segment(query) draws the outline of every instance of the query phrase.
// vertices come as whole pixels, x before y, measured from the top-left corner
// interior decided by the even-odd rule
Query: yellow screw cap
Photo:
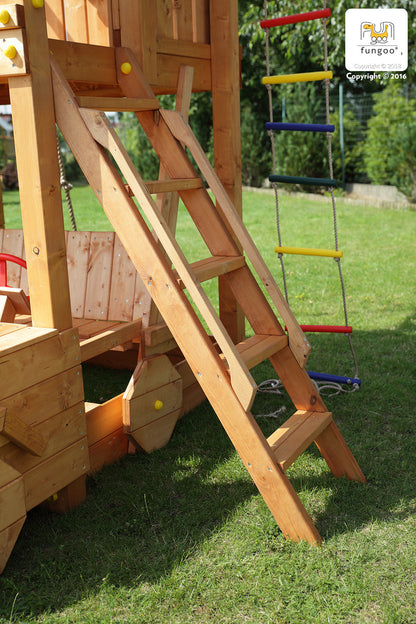
[[[4,9],[0,11],[0,24],[1,22],[4,26],[5,25],[9,22],[10,18],[10,15],[8,11]]]
[[[16,57],[17,53],[15,46],[11,45],[10,45],[4,50],[4,54],[7,58],[12,59],[13,59]]]
[[[159,400],[156,400],[154,406],[155,410],[161,410],[163,407],[163,402]]]
[[[44,0],[32,0],[32,4],[34,8],[43,8],[44,4]]]
[[[132,68],[130,63],[126,62],[124,62],[121,66],[121,70],[123,74],[127,75],[131,72]]]

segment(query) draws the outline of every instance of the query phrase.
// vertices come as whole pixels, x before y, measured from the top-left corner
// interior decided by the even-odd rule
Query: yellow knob
[[[0,24],[1,22],[4,26],[5,25],[9,22],[10,18],[10,16],[9,12],[5,9],[0,11]]]
[[[163,402],[160,400],[156,400],[154,406],[155,410],[161,410],[163,407]]]
[[[11,45],[10,45],[4,50],[4,54],[7,58],[12,59],[13,59],[16,57],[17,53],[15,46]]]
[[[130,63],[126,62],[123,62],[121,66],[121,70],[123,74],[127,75],[131,72],[132,68]]]
[[[44,0],[32,0],[32,4],[34,8],[43,8],[44,4]]]

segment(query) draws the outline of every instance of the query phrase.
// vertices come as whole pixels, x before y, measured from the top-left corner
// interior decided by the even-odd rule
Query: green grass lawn
[[[339,201],[339,236],[349,316],[362,384],[360,391],[326,398],[326,402],[369,482],[365,485],[335,479],[313,446],[289,470],[287,474],[325,541],[320,548],[288,542],[283,537],[209,405],[204,404],[180,421],[168,446],[152,454],[129,456],[88,479],[88,499],[77,509],[61,517],[38,508],[31,511],[0,582],[0,623],[19,622],[95,624],[148,623],[356,624],[373,623],[395,624],[416,623],[416,412],[414,407],[416,372],[416,275],[416,212],[355,205]],[[343,314],[337,267],[332,259],[289,257],[286,262],[290,302],[300,323],[343,324]],[[331,203],[284,195],[281,201],[282,244],[333,248]],[[274,197],[268,193],[245,192],[244,197],[245,222],[281,285],[280,268],[274,250],[276,239]],[[312,346],[308,369],[350,376],[354,371],[347,340],[341,335],[309,335]],[[86,399],[99,401],[122,391],[130,375],[85,367]],[[108,225],[87,187],[72,192],[79,229],[107,229]],[[283,406],[288,410],[277,419],[259,418],[260,425],[267,436],[292,413],[288,396],[257,395],[253,411],[261,415]],[[181,209],[178,236],[189,260],[199,258],[203,247]],[[4,192],[6,227],[20,227],[17,193]],[[264,362],[253,371],[257,383],[275,376],[269,364]]]

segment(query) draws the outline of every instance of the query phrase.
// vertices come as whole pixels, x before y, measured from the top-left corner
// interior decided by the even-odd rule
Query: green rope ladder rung
[[[279,183],[300,184],[307,185],[311,185],[331,187],[337,187],[337,179],[324,178],[304,177],[294,176],[278,175],[272,174],[268,176],[270,182]]]

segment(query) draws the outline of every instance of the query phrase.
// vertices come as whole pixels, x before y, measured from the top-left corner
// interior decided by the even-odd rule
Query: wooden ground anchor
[[[123,418],[124,430],[134,444],[149,453],[166,445],[170,438],[176,423],[183,410],[182,399],[182,379],[166,355],[144,358],[138,364],[123,396]]]

